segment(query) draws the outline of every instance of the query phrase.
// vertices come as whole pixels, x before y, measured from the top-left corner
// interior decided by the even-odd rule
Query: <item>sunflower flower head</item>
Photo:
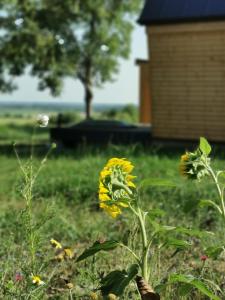
[[[136,177],[130,174],[134,167],[131,162],[123,158],[111,158],[101,172],[100,174],[99,193],[100,208],[104,209],[109,215],[115,218],[122,213],[121,209],[129,207],[129,203],[134,200],[135,193],[136,187],[133,181]]]
[[[33,275],[31,275],[32,283],[38,286],[44,285],[45,284],[44,281],[42,281],[40,277],[36,275],[31,274]]]
[[[201,180],[201,179],[209,174],[207,167],[210,163],[210,158],[204,155],[199,148],[194,152],[187,152],[183,155],[181,157],[179,168],[180,174],[185,177],[189,179],[196,180]]]

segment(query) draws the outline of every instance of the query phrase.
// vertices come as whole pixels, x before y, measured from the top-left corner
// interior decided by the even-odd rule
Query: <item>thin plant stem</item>
[[[16,156],[16,158],[18,162],[20,168],[24,176],[26,176],[27,175],[23,166],[20,158],[17,151],[15,143],[13,146],[14,152]]]
[[[216,186],[219,197],[221,204],[222,215],[225,222],[225,208],[224,199],[223,192],[220,187],[217,176],[215,174],[213,170],[213,169],[208,166],[207,168]]]
[[[119,245],[124,248],[133,255],[133,256],[140,267],[141,267],[141,263],[140,260],[136,254],[127,246],[122,243],[119,244]]]
[[[145,217],[143,213],[139,207],[138,208],[138,217],[141,231],[142,241],[142,256],[141,263],[142,275],[145,281],[148,282],[148,243],[146,231],[145,224]]]
[[[30,153],[30,157],[31,161],[32,161],[34,153],[34,139],[36,131],[37,126],[35,125],[33,128],[32,134],[31,137],[31,144]]]
[[[70,300],[73,300],[72,291],[70,289],[69,293],[70,297]]]

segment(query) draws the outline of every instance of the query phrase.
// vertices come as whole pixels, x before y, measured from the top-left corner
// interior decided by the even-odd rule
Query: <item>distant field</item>
[[[13,105],[9,106],[5,105],[1,106],[0,113],[0,145],[12,143],[13,142],[29,144],[33,128],[36,118],[39,113],[47,113],[50,117],[50,126],[56,126],[59,113],[62,115],[62,126],[67,126],[78,122],[84,119],[84,115],[81,109],[81,106],[71,105],[61,105],[56,106],[52,105],[48,105],[20,106]],[[138,121],[138,108],[132,105],[124,106],[104,106],[97,106],[93,113],[93,119],[113,119],[137,123]],[[35,135],[34,143],[47,143],[49,139],[48,129],[37,129]]]

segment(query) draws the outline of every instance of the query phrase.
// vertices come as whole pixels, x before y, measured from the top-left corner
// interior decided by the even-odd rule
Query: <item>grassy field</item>
[[[23,185],[21,171],[13,151],[0,154],[1,171],[0,176],[0,199],[1,203],[0,218],[0,235],[1,239],[0,258],[0,299],[96,299],[89,296],[91,292],[99,288],[99,281],[109,272],[116,269],[123,270],[133,261],[133,257],[122,248],[118,248],[112,251],[99,253],[83,262],[75,263],[75,259],[58,262],[54,260],[55,253],[50,244],[50,239],[54,238],[75,251],[75,257],[79,256],[86,247],[90,246],[97,240],[109,239],[126,241],[127,244],[132,244],[137,252],[140,253],[140,241],[137,223],[129,211],[124,209],[124,214],[115,219],[110,218],[106,213],[99,209],[98,202],[98,190],[99,174],[110,157],[125,157],[134,164],[135,168],[133,172],[137,177],[135,181],[137,185],[145,178],[157,178],[166,179],[175,183],[176,187],[146,187],[141,194],[141,205],[145,211],[153,211],[159,224],[183,227],[187,229],[193,228],[205,232],[201,236],[197,234],[187,235],[182,233],[175,233],[174,237],[187,241],[189,246],[176,251],[177,247],[171,244],[159,251],[159,244],[164,242],[164,235],[152,243],[152,252],[150,279],[152,286],[160,288],[160,284],[165,283],[170,273],[190,275],[203,279],[208,289],[220,299],[225,299],[222,293],[225,288],[225,258],[222,254],[216,259],[209,257],[206,261],[200,260],[201,256],[206,254],[206,248],[216,245],[220,246],[224,241],[224,228],[221,220],[212,208],[199,208],[199,202],[203,199],[213,199],[217,197],[215,188],[209,180],[204,180],[200,183],[186,180],[181,177],[178,171],[180,156],[185,149],[173,151],[161,150],[153,148],[144,149],[139,146],[130,147],[122,147],[110,145],[107,149],[98,149],[82,148],[74,150],[53,151],[35,183],[32,202],[33,220],[39,234],[38,248],[35,254],[40,274],[46,284],[37,288],[28,283],[30,274],[29,259],[29,251],[25,234],[27,222],[24,218],[26,209],[24,200],[21,194]],[[0,119],[1,137],[5,142],[15,138],[21,142],[29,141],[32,130],[31,120],[24,121]],[[162,299],[170,300],[175,299],[201,300],[211,299],[187,283],[177,284],[170,284],[160,291]],[[135,285],[133,281],[120,299],[140,299]],[[44,128],[43,132],[39,131],[38,141],[48,141],[48,130]],[[214,162],[216,167],[223,169],[225,160],[218,157]],[[33,163],[35,167],[43,156],[41,152],[34,154]],[[21,161],[24,163],[30,158],[20,151]],[[15,280],[15,274],[22,274],[21,280]],[[153,229],[150,225],[147,233],[150,235]],[[68,283],[72,284],[69,288]]]

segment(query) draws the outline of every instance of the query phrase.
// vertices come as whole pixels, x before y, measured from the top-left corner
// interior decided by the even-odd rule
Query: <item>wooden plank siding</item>
[[[225,21],[218,22],[194,23],[190,24],[156,25],[148,27],[149,53],[150,60],[149,67],[149,78],[151,89],[153,136],[159,138],[188,139],[197,139],[202,136],[214,141],[225,141]]]
[[[139,122],[143,124],[151,124],[152,122],[152,117],[151,113],[152,109],[151,104],[150,87],[149,82],[149,65],[148,67],[149,61],[147,60],[136,60],[136,63],[139,67],[139,74],[140,72],[139,79],[140,92],[139,99]]]

